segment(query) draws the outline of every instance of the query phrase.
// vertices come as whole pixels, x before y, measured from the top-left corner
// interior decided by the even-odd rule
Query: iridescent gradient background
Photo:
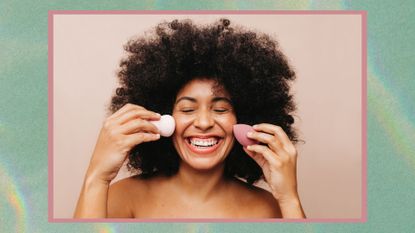
[[[394,1],[375,0],[365,1],[338,0],[316,1],[232,1],[145,1],[56,1],[45,2],[1,0],[0,5],[0,216],[0,232],[63,232],[96,232],[100,233],[123,232],[201,232],[394,232],[414,232],[415,200],[414,194],[415,182],[415,51],[412,47],[415,37],[415,4],[412,0]],[[203,10],[364,10],[368,12],[368,95],[367,122],[368,146],[367,163],[368,221],[364,223],[48,223],[48,175],[47,171],[48,125],[47,110],[48,98],[47,94],[48,48],[48,10]]]

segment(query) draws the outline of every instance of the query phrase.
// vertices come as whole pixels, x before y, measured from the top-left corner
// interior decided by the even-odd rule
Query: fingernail
[[[155,137],[156,139],[160,138],[160,134],[156,134]]]
[[[252,137],[253,135],[253,133],[252,132],[248,132],[247,135],[247,137]]]
[[[259,128],[258,127],[258,125],[253,125],[252,127],[255,129]]]
[[[245,148],[248,150],[251,150],[252,149],[251,145],[249,145]]]

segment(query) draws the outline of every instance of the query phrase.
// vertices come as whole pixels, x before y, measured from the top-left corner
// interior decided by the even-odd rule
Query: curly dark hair
[[[295,73],[278,47],[278,43],[267,35],[247,30],[241,27],[230,27],[229,19],[222,19],[211,25],[197,26],[190,20],[175,20],[158,24],[150,35],[130,40],[124,47],[127,52],[126,57],[121,61],[118,76],[120,84],[111,100],[110,111],[115,112],[127,103],[140,105],[150,110],[164,114],[171,114],[177,93],[188,82],[199,77],[207,77],[215,80],[229,92],[238,123],[252,124],[259,123],[270,123],[280,126],[294,143],[298,141],[293,127],[294,119],[291,114],[295,109],[293,98],[289,92],[290,82],[295,79]],[[150,177],[156,174],[173,175],[178,171],[180,159],[173,145],[171,138],[162,138],[157,141],[145,143],[135,146],[129,153],[129,160],[128,167],[139,172],[144,177]],[[225,176],[244,178],[250,185],[263,177],[262,170],[253,159],[245,155],[241,145],[235,143],[230,153],[225,160]]]

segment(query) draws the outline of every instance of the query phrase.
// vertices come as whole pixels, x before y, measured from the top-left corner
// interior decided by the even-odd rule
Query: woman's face
[[[232,129],[233,125],[236,124],[236,117],[230,101],[229,95],[224,88],[217,88],[215,80],[203,79],[194,79],[185,85],[178,93],[173,110],[173,114],[176,124],[175,132],[172,139],[175,147],[183,163],[195,169],[206,170],[213,168],[223,162],[233,146],[234,140]]]

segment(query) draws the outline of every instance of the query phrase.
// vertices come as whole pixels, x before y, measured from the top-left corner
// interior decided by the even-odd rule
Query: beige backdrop
[[[231,25],[237,24],[273,35],[279,42],[283,51],[289,59],[297,74],[297,80],[294,84],[293,89],[298,107],[296,122],[301,137],[306,143],[298,145],[299,154],[298,169],[299,191],[308,218],[360,218],[362,201],[361,178],[362,154],[361,121],[362,117],[361,106],[361,62],[361,17],[357,15],[226,15],[231,21]],[[54,62],[53,85],[54,111],[53,191],[54,201],[53,206],[55,218],[71,218],[73,213],[86,169],[102,123],[106,115],[106,108],[116,85],[116,72],[119,61],[123,54],[123,45],[134,35],[142,35],[159,22],[176,18],[191,18],[200,23],[211,23],[224,16],[220,15],[54,15]],[[127,172],[122,170],[117,179],[127,176]]]

